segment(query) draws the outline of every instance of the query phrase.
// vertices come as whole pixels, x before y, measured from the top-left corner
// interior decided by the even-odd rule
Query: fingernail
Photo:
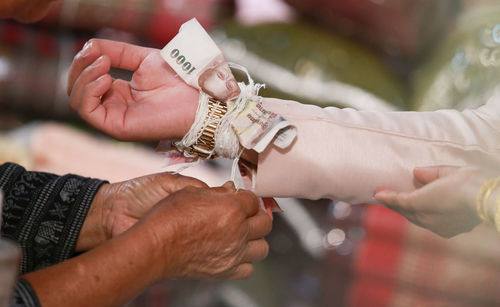
[[[106,77],[106,75],[104,75],[100,76],[100,77],[96,79],[96,82],[102,82]]]
[[[81,51],[79,52],[81,56],[87,56],[90,52],[92,46],[92,42],[88,42],[90,41],[86,42]]]
[[[374,194],[372,198],[375,199],[376,199],[381,196],[382,196],[387,192],[383,191],[378,191],[380,192],[377,192]]]
[[[103,62],[104,56],[100,56],[97,60],[96,59],[92,65],[93,66],[97,66],[101,64]]]

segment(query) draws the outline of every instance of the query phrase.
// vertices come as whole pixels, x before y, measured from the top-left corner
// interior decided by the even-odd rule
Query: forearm
[[[259,155],[256,182],[256,193],[262,196],[269,196],[341,199],[352,203],[371,202],[375,188],[382,186],[401,191],[413,190],[416,186],[413,180],[412,169],[417,166],[440,165],[472,165],[483,164],[498,165],[500,161],[500,148],[497,144],[500,137],[500,131],[495,129],[499,122],[484,116],[484,112],[471,111],[461,112],[446,110],[434,112],[363,112],[350,109],[324,108],[302,105],[295,102],[272,99],[264,99],[264,104],[267,109],[281,115],[298,128],[298,137],[288,150],[280,150],[272,146]]]
[[[145,288],[159,279],[162,268],[155,267],[154,263],[163,263],[155,261],[158,251],[151,248],[150,239],[130,231],[123,235],[109,241],[86,253],[50,267],[24,275],[23,277],[28,280],[37,294],[42,306],[119,306],[132,298]],[[57,289],[57,295],[55,295],[55,289]]]

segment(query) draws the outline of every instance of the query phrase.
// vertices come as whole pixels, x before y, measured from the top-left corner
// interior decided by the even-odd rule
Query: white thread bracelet
[[[197,157],[189,152],[189,148],[195,144],[207,126],[213,124],[217,124],[214,137],[215,145],[211,152],[207,152],[208,158],[212,158],[215,154],[225,158],[234,159],[232,169],[231,180],[235,181],[235,186],[242,185],[238,182],[238,163],[241,153],[239,140],[232,127],[232,123],[245,108],[249,100],[259,100],[263,99],[258,95],[259,90],[265,86],[264,84],[254,83],[246,68],[240,65],[232,63],[228,63],[231,68],[237,69],[243,71],[247,76],[248,80],[248,84],[241,82],[238,83],[240,90],[240,95],[228,103],[226,114],[221,119],[214,118],[214,110],[210,115],[208,104],[211,97],[200,90],[199,102],[194,123],[186,135],[179,141],[175,143],[176,148],[188,158]]]

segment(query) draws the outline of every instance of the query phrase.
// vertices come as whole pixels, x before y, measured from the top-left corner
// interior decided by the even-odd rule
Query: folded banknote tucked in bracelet
[[[246,187],[253,190],[253,176],[245,176],[245,181],[238,169],[239,159],[244,149],[252,149],[260,153],[271,143],[281,148],[285,148],[291,145],[297,134],[296,128],[279,115],[266,110],[258,93],[264,84],[254,83],[246,68],[236,64],[227,64],[220,50],[195,18],[182,25],[178,33],[160,52],[161,56],[177,74],[189,85],[199,90],[199,100],[195,120],[187,133],[181,140],[164,142],[160,142],[160,150],[170,149],[165,153],[169,159],[168,165],[186,162],[192,162],[219,157],[229,158],[233,160],[230,180],[234,182],[237,189]],[[262,198],[261,203],[262,208],[272,217],[272,211],[282,211],[272,198]],[[237,82],[232,73],[230,67],[245,72],[249,83]],[[181,172],[186,166],[176,171]]]
[[[281,148],[289,147],[296,136],[296,129],[282,117],[265,109],[258,93],[263,84],[254,83],[245,67],[235,64],[227,64],[220,50],[195,18],[181,25],[179,32],[160,52],[162,57],[187,84],[198,89],[200,93],[199,103],[194,123],[189,131],[182,139],[174,143],[175,148],[181,153],[188,162],[198,158],[207,159],[218,157],[223,157],[238,160],[243,148],[261,152],[271,143]],[[247,75],[248,83],[236,82],[230,68],[242,70]],[[186,162],[176,157],[175,162]]]

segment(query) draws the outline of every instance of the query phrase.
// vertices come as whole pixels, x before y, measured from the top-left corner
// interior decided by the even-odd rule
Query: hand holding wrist
[[[77,243],[76,250],[81,251],[90,249],[124,232],[131,227],[157,203],[171,194],[187,186],[207,187],[206,184],[194,178],[166,173],[160,173],[132,179],[127,181],[103,185],[96,194],[90,208],[86,219],[81,230]]]
[[[144,235],[144,239],[151,243],[150,249],[154,250],[154,263],[162,264],[162,278],[212,278],[239,279],[249,277],[253,270],[251,262],[263,259],[268,254],[268,246],[263,238],[271,229],[271,220],[259,207],[257,198],[251,193],[247,191],[235,191],[234,186],[227,185],[217,188],[199,188],[189,187],[175,193],[162,201],[149,212],[134,229]]]

